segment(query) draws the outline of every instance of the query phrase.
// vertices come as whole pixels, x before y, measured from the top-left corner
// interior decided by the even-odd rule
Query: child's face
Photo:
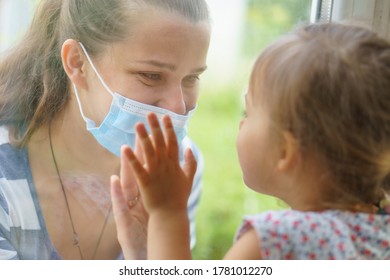
[[[256,191],[268,194],[270,194],[270,188],[272,184],[271,179],[275,163],[275,149],[276,145],[271,136],[269,113],[268,112],[261,102],[261,98],[252,90],[250,88],[245,97],[246,116],[242,120],[240,124],[240,128],[237,139],[237,150],[245,184]]]

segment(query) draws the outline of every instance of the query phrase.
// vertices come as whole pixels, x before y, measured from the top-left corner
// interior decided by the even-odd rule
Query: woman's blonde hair
[[[0,122],[11,127],[11,142],[20,147],[25,146],[32,134],[41,126],[47,123],[59,112],[65,107],[69,98],[69,81],[63,69],[61,58],[61,48],[64,41],[69,38],[81,41],[92,56],[97,55],[105,49],[108,44],[122,40],[128,36],[140,11],[149,8],[155,8],[182,16],[192,22],[209,21],[208,7],[204,0],[64,0],[41,0],[30,28],[25,36],[17,46],[10,50],[0,63]]]
[[[390,188],[390,43],[368,30],[360,27],[333,23],[331,24],[315,24],[302,27],[284,37],[267,48],[256,61],[251,79],[251,83],[256,95],[263,99],[270,112],[272,122],[280,129],[290,131],[298,139],[302,151],[315,154],[327,168],[335,184],[327,189],[326,203],[341,204],[377,203]]]

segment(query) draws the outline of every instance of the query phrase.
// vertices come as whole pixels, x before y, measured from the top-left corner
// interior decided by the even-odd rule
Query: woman
[[[122,144],[135,145],[135,134],[131,127],[133,122],[143,120],[148,111],[169,115],[177,120],[175,128],[183,149],[191,145],[200,161],[200,155],[193,144],[186,136],[188,119],[196,105],[199,88],[199,77],[206,68],[206,57],[209,43],[210,31],[207,6],[203,0],[114,0],[110,1],[98,0],[42,0],[31,27],[21,42],[5,56],[0,67],[0,118],[2,123],[0,137],[0,259],[114,259],[122,257],[116,234],[109,194],[109,175],[120,173],[119,149]],[[145,233],[141,230],[133,235],[132,243],[133,251],[132,259],[145,257]],[[193,196],[188,206],[190,219],[194,222],[194,212],[199,196],[200,168],[193,187]],[[129,205],[137,203],[138,191],[131,177],[124,177],[127,184],[132,183],[133,187],[127,194]],[[142,207],[138,204],[133,223],[141,222],[145,217]]]

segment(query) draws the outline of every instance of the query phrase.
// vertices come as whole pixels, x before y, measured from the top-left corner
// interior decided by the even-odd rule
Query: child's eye
[[[241,114],[243,118],[247,118],[247,114],[246,110],[243,110]]]

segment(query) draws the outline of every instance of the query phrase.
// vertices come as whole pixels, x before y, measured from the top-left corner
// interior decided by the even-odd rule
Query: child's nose
[[[239,124],[239,128],[240,130],[243,124],[244,120],[242,119]]]

